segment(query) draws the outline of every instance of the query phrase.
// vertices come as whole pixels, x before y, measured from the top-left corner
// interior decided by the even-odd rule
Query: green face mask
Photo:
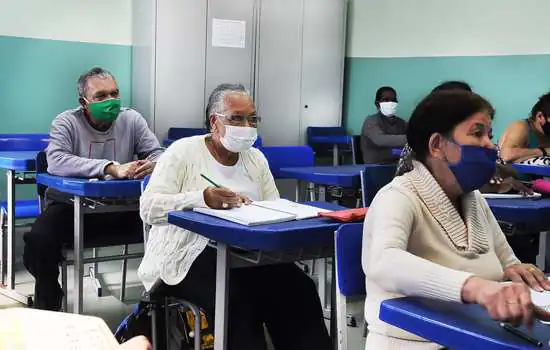
[[[112,122],[116,120],[120,112],[121,106],[121,99],[109,99],[103,101],[91,103],[88,104],[87,108],[92,117],[99,121],[108,123]]]

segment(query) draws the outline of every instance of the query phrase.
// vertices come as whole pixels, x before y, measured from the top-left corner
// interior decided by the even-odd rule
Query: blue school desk
[[[312,145],[323,145],[332,146],[333,152],[333,165],[335,166],[339,165],[339,146],[350,146],[353,150],[354,144],[353,137],[348,135],[320,135],[316,136],[310,136],[307,141]]]
[[[393,148],[391,151],[393,156],[400,157],[403,150],[403,148]]]
[[[512,167],[520,173],[523,174],[530,175],[534,175],[546,177],[550,177],[550,166],[533,165],[519,164],[513,164]]]
[[[463,304],[416,297],[407,297],[387,300],[382,303],[379,316],[382,321],[454,350],[470,350],[474,349],[493,350],[523,350],[538,349],[535,346],[501,328],[498,322],[492,320],[485,309],[478,305],[472,304]],[[544,344],[541,349],[549,349],[550,327],[535,320],[534,328],[529,332],[525,327],[521,328]]]
[[[362,170],[374,167],[383,167],[388,165],[372,164],[361,164],[359,165],[325,166],[297,167],[282,168],[278,171],[281,177],[289,179],[294,179],[315,185],[319,188],[319,196],[318,200],[325,201],[326,186],[335,186],[350,189],[360,188],[361,184],[360,174]],[[299,187],[299,182],[297,187]]]
[[[0,293],[8,297],[28,306],[32,305],[32,298],[28,296],[20,294],[15,291],[15,269],[14,271],[15,259],[14,253],[15,245],[15,223],[16,217],[27,218],[35,218],[38,214],[38,200],[34,201],[19,201],[20,205],[25,204],[23,207],[16,207],[16,185],[29,184],[34,183],[34,179],[24,175],[35,170],[35,161],[38,150],[34,151],[0,151],[0,169],[6,170],[7,176],[7,200],[5,206],[7,217],[7,232],[5,241],[7,245],[6,250],[6,256],[4,256],[3,249],[4,239],[0,239],[0,278],[2,286]],[[29,143],[25,141],[18,142],[18,149],[32,148],[36,144],[33,142]],[[3,150],[2,146],[12,146],[14,144],[0,143],[0,150]],[[6,285],[4,287],[5,275],[7,275]],[[39,147],[44,146],[40,142]]]
[[[83,234],[83,224],[84,214],[91,213],[105,213],[135,211],[139,211],[139,204],[137,200],[141,194],[141,180],[113,180],[105,181],[94,179],[71,178],[39,173],[36,178],[37,183],[74,197],[74,218],[75,222],[74,243],[74,286],[75,300],[73,309],[73,313],[81,313],[83,309],[83,261],[84,255]],[[140,253],[124,255],[128,259],[137,258],[142,256]],[[109,198],[111,201],[105,202],[104,198]],[[112,201],[114,199],[119,199],[119,201]]]
[[[334,245],[334,233],[342,223],[323,218],[318,218],[249,227],[230,222],[222,219],[190,211],[181,211],[168,214],[168,222],[181,228],[189,230],[199,234],[216,242],[217,256],[215,324],[215,350],[225,350],[227,346],[227,317],[229,272],[230,260],[230,247],[234,246],[248,251],[257,250],[264,252],[277,252],[281,253],[309,248],[321,247],[325,245]],[[345,209],[337,205],[321,202],[315,202],[310,204],[324,209],[335,210]],[[296,255],[292,260],[301,260]],[[336,323],[331,322],[331,327]]]
[[[537,199],[521,198],[515,199],[488,199],[487,201],[495,217],[500,221],[513,224],[525,224],[531,227],[534,227],[540,230],[539,249],[537,260],[537,265],[541,270],[545,271],[545,266],[547,251],[547,238],[550,227],[550,198]]]

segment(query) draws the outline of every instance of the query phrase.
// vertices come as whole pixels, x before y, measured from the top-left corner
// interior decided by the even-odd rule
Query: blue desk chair
[[[6,268],[7,264],[15,265],[15,257],[12,255],[12,261],[8,262],[6,254],[4,254],[4,249],[7,245],[7,222],[8,208],[7,201],[2,201],[0,204],[0,251],[1,263],[0,270],[0,281],[3,285],[5,283],[4,276],[6,272]],[[36,219],[39,214],[39,201],[36,199],[32,200],[17,200],[15,207],[15,217],[16,221],[23,220],[29,220]],[[6,277],[11,281],[15,281],[15,269],[11,269],[11,276]],[[22,226],[29,226],[28,223]]]
[[[194,350],[202,350],[201,339],[201,319],[200,308],[192,303],[179,299],[170,297],[169,287],[160,280],[158,280],[148,293],[145,294],[141,310],[139,307],[123,321],[117,332],[121,332],[120,328],[127,324],[128,318],[141,313],[144,307],[149,309],[151,316],[151,323],[152,327],[151,331],[153,348],[156,350],[165,349],[171,336],[170,327],[168,327],[170,318],[170,312],[180,307],[190,310],[193,314],[195,322],[192,339],[194,337]],[[150,226],[144,223],[144,230],[143,234],[145,248],[148,240]],[[143,193],[149,184],[150,176],[146,176],[143,181],[141,188]],[[164,328],[160,325],[164,323]]]
[[[306,131],[307,140],[307,144],[312,147],[316,154],[329,154],[334,148],[334,144],[323,142],[319,142],[320,139],[324,139],[332,137],[335,139],[339,139],[338,146],[338,157],[341,157],[340,151],[351,153],[352,157],[352,161],[355,165],[356,154],[355,153],[354,138],[348,135],[347,130],[343,127],[308,127]],[[333,152],[333,157],[337,156]],[[341,141],[345,139],[345,143]],[[343,143],[346,146],[342,147]]]
[[[138,244],[142,242],[142,234],[136,235],[132,234],[122,235],[118,237],[109,237],[102,235],[85,235],[85,249],[92,248],[92,257],[83,259],[84,264],[92,263],[94,265],[90,269],[90,277],[96,280],[98,297],[102,297],[102,289],[97,278],[98,262],[117,261],[122,260],[122,268],[119,299],[124,302],[125,296],[128,256],[135,258],[136,254],[129,254],[128,249],[128,245],[133,244]],[[71,260],[66,259],[61,265],[61,270],[62,288],[64,295],[62,307],[65,312],[68,312],[67,295],[68,291],[67,284],[67,267],[75,263]],[[97,257],[97,248],[106,247],[111,247],[114,246],[123,246],[123,254]],[[46,173],[48,168],[46,153],[43,151],[37,154],[36,165],[36,169],[37,173]],[[47,187],[43,185],[37,184],[37,190],[39,198],[39,207],[41,211],[45,208],[46,193]],[[143,257],[142,253],[139,257]]]
[[[365,165],[365,169],[360,172],[361,190],[363,206],[369,206],[377,192],[388,183],[391,182],[394,177],[396,169],[396,165],[368,164],[370,165]]]
[[[337,291],[336,296],[337,324],[338,350],[348,350],[347,339],[347,310],[346,303],[348,297],[353,297],[366,296],[366,282],[361,263],[363,223],[354,223],[352,224],[345,224],[339,227],[335,235],[335,251]]]
[[[168,139],[175,140],[177,140],[183,138],[195,136],[200,135],[204,135],[209,133],[207,129],[203,128],[181,128],[173,127],[169,129],[168,134]]]
[[[268,146],[260,148],[268,161],[270,169],[275,179],[287,179],[280,174],[280,169],[287,167],[303,167],[314,166],[315,162],[313,150],[308,146]],[[313,184],[308,184],[308,192],[311,201],[315,201],[314,194],[314,188]],[[300,185],[298,181],[296,188],[296,201],[300,202]]]

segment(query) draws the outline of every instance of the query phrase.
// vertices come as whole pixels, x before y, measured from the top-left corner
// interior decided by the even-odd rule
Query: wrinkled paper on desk
[[[97,317],[80,315],[23,308],[12,308],[10,309],[0,310],[0,350],[28,350],[45,349],[68,350],[115,350],[119,348],[119,344],[104,321]]]

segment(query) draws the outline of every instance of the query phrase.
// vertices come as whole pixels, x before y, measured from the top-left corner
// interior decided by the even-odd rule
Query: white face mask
[[[223,146],[229,151],[235,153],[240,153],[250,149],[257,139],[257,128],[251,127],[245,127],[237,126],[225,125],[225,136],[221,137],[220,140]]]
[[[383,102],[379,103],[379,105],[380,110],[381,114],[388,117],[393,116],[395,116],[398,104],[397,102]]]

